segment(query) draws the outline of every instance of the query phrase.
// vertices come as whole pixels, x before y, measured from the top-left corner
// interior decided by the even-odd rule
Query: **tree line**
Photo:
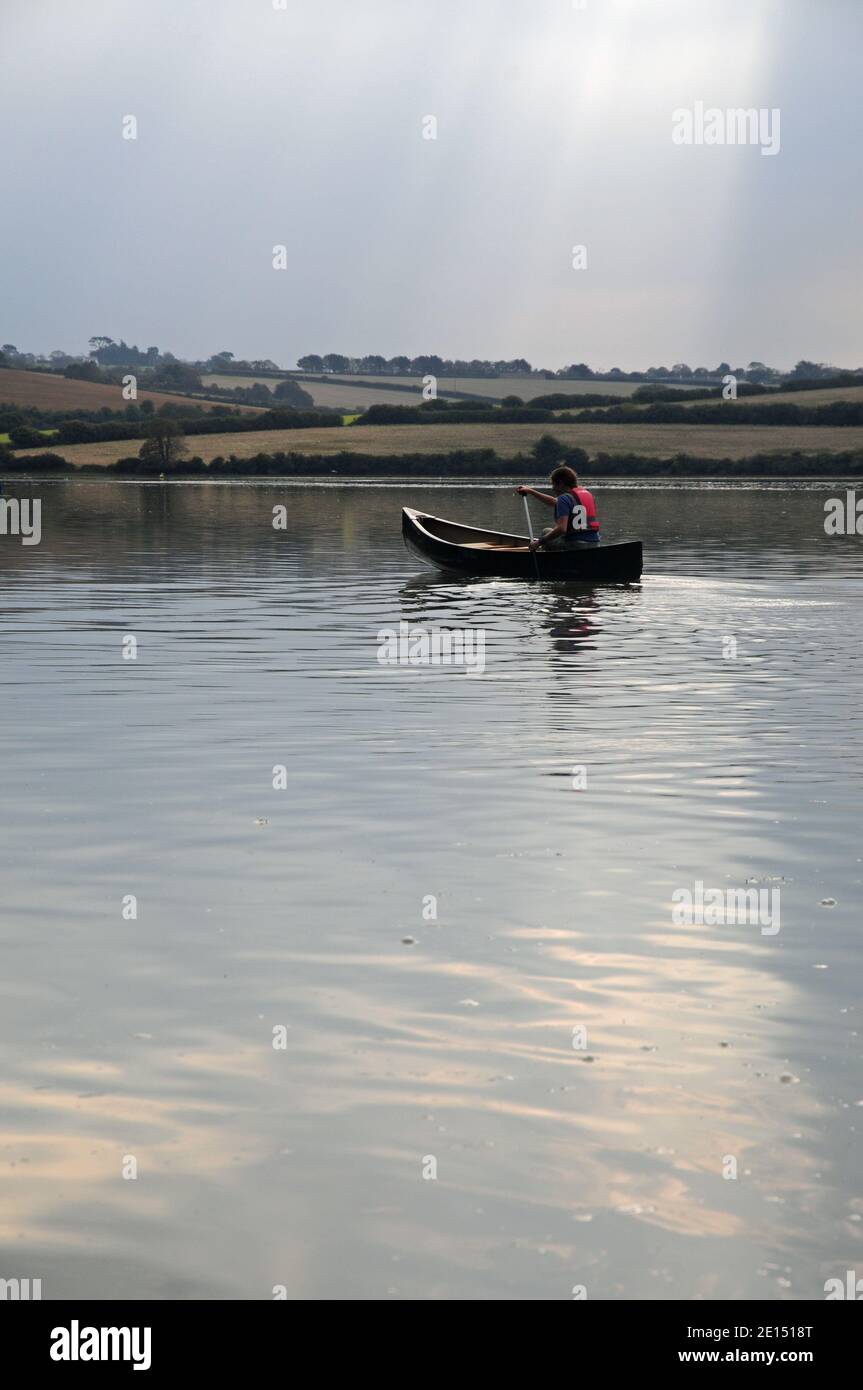
[[[806,407],[792,402],[782,402],[747,405],[739,402],[706,403],[689,406],[659,402],[645,407],[616,405],[600,410],[582,410],[571,416],[565,414],[555,417],[561,423],[596,424],[684,424],[688,425],[830,427],[863,425],[863,401],[846,400]]]
[[[538,457],[535,450],[529,455],[500,458],[493,449],[459,450],[436,454],[411,454],[385,457],[341,452],[323,456],[298,453],[261,453],[250,458],[218,457],[206,464],[200,457],[175,458],[166,465],[160,450],[152,447],[145,457],[126,457],[110,465],[73,465],[52,452],[18,459],[4,446],[0,444],[0,465],[5,471],[152,477],[169,472],[175,477],[198,476],[235,477],[251,476],[298,477],[338,476],[343,478],[396,477],[544,477],[550,466],[567,461],[589,478],[616,477],[741,477],[863,477],[863,451],[819,452],[783,451],[756,454],[740,459],[717,459],[682,453],[663,459],[631,452],[613,455],[600,452],[590,461],[584,451],[563,449],[556,458]]]
[[[131,440],[165,434],[198,436],[280,430],[342,427],[341,415],[320,411],[269,411],[254,415],[202,413],[191,418],[170,407],[146,416],[145,421],[121,419],[89,422],[78,419],[65,419],[54,428],[53,443],[67,445]],[[1,431],[9,434],[10,445],[17,448],[39,447],[46,442],[41,431],[28,425],[20,425]]]
[[[615,403],[596,409],[581,409],[572,414],[561,413],[559,406],[552,407],[539,402],[564,398],[541,397],[527,405],[507,405],[505,401],[497,407],[478,407],[468,403],[437,400],[415,406],[373,405],[355,420],[353,427],[408,424],[413,425],[539,423],[553,420],[560,424],[661,424],[765,426],[773,425],[826,427],[863,425],[863,401],[841,401],[813,406],[799,405],[795,402],[751,404],[713,400],[688,406],[669,402],[658,402],[644,406],[620,403],[618,398],[611,398]]]
[[[694,367],[681,360],[670,367],[654,366],[633,371],[625,371],[617,367],[606,370],[595,370],[583,361],[555,369],[534,367],[528,360],[445,359],[433,354],[410,357],[403,355],[388,357],[378,354],[355,357],[337,353],[322,354],[307,354],[297,359],[298,369],[310,374],[392,376],[416,376],[496,378],[514,376],[526,376],[551,380],[642,381],[720,381],[725,375],[733,375],[741,381],[766,385],[796,380],[818,380],[836,375],[838,369],[830,364],[801,359],[789,373],[756,360],[734,367],[724,361],[713,367],[700,366]]]
[[[836,366],[801,358],[789,373],[757,360],[736,367],[723,360],[714,366],[692,366],[685,361],[626,372],[618,367],[598,371],[582,360],[557,368],[535,367],[526,359],[448,359],[435,354],[385,356],[381,354],[352,355],[340,353],[306,354],[296,360],[298,369],[309,374],[465,377],[490,378],[521,375],[547,379],[614,381],[691,381],[718,380],[731,373],[740,380],[766,385],[799,380],[817,380],[836,375]],[[239,359],[226,349],[199,361],[185,362],[153,345],[143,349],[103,334],[89,338],[89,358],[56,349],[47,354],[22,353],[12,342],[0,346],[0,365],[62,371],[66,366],[138,367],[154,369],[174,365],[214,373],[279,375],[283,370],[271,359]]]

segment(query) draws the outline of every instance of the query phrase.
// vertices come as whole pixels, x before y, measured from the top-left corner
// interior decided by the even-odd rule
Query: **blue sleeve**
[[[555,519],[558,520],[562,517],[568,516],[572,510],[575,504],[574,497],[570,494],[563,494],[556,499],[555,508]]]

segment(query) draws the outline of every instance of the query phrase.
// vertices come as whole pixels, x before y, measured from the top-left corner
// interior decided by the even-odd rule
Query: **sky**
[[[595,368],[766,363],[785,368],[802,357],[848,367],[863,366],[861,0],[585,0],[434,0],[25,0],[0,0],[0,50],[3,54],[0,156],[0,339],[26,351],[84,352],[95,333],[197,359],[223,350],[288,366],[308,352],[529,360],[538,368],[587,361]],[[703,108],[779,110],[779,152],[764,155],[761,144],[674,143],[675,112]],[[274,267],[274,247],[284,247],[284,268]]]

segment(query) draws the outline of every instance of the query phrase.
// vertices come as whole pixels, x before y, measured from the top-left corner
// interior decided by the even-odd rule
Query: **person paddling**
[[[560,466],[552,472],[550,479],[555,494],[550,495],[524,485],[516,489],[521,496],[531,496],[555,509],[555,525],[545,530],[540,537],[530,542],[530,548],[557,548],[578,544],[597,544],[601,540],[594,497],[589,490],[579,486],[576,472],[568,466]]]

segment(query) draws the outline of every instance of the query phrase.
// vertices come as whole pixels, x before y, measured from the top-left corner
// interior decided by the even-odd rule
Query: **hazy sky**
[[[0,0],[2,239],[0,266],[0,338],[26,350],[82,351],[95,332],[200,358],[220,349],[290,365],[305,351],[528,359],[539,367],[586,360],[596,367],[765,362],[786,367],[801,357],[863,366],[861,115],[863,0],[592,0],[581,10],[570,0],[283,0],[175,0]],[[675,145],[671,113],[700,101],[708,107],[780,108],[780,151],[771,157],[751,145]],[[572,247],[587,247],[587,269],[572,269]],[[273,246],[287,247],[287,269],[273,270]],[[423,139],[423,117],[437,119],[437,140]],[[122,139],[127,115],[137,119],[137,140]]]

